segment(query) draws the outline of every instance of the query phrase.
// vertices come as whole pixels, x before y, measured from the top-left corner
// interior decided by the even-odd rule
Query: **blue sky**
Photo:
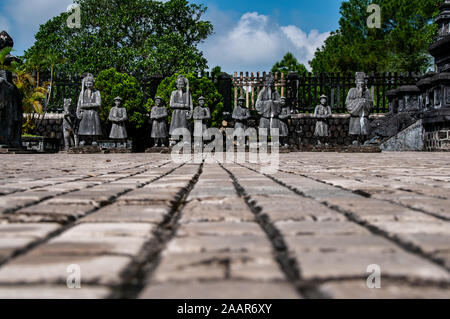
[[[330,32],[338,28],[340,0],[271,0],[248,1],[240,0],[190,0],[192,2],[205,4],[208,8],[205,18],[211,21],[215,28],[215,33],[200,45],[210,66],[221,65],[224,71],[228,72],[241,71],[268,71],[275,62],[281,59],[286,52],[291,51],[296,56],[298,60],[305,64],[311,59],[317,47],[321,46]],[[42,23],[66,10],[73,0],[0,0],[0,29],[6,29],[15,41],[15,54],[20,55],[33,44],[35,34]]]

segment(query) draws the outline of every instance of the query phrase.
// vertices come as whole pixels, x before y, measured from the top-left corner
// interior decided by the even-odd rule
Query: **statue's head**
[[[328,98],[326,95],[321,95],[320,97],[320,101],[321,105],[325,106],[326,104],[327,106]]]
[[[240,107],[244,107],[246,100],[242,95],[238,98],[238,104]]]
[[[281,106],[285,106],[286,104],[286,98],[285,97],[281,97],[280,101],[281,99]]]
[[[63,107],[65,112],[69,112],[71,107],[72,101],[72,99],[70,98],[66,99],[64,99],[64,103]]]
[[[122,102],[122,98],[118,96],[118,97],[115,98],[114,101],[116,107],[120,107]]]
[[[205,99],[202,95],[198,100],[198,103],[200,107],[203,107],[205,104]]]
[[[355,80],[357,87],[364,87],[366,82],[366,76],[364,72],[356,72],[355,77],[356,80]]]
[[[158,97],[155,97],[155,106],[157,106],[157,107],[161,105],[162,103],[162,98],[160,96],[156,96]]]
[[[92,74],[88,73],[84,78],[83,80],[84,84],[88,89],[92,89],[94,85],[95,82],[94,77]]]
[[[266,76],[265,81],[265,86],[268,87],[273,87],[275,85],[275,81],[273,75],[270,73]]]
[[[185,87],[187,83],[187,79],[182,75],[181,75],[177,78],[176,85],[178,89],[182,89],[185,88]]]

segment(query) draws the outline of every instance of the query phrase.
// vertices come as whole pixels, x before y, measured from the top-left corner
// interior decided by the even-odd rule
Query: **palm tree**
[[[45,108],[47,109],[49,103],[51,98],[52,92],[53,83],[54,71],[55,66],[64,62],[64,59],[59,56],[59,55],[52,51],[48,51],[50,52],[47,52],[44,58],[43,62],[50,67],[50,78],[49,89],[45,103]]]

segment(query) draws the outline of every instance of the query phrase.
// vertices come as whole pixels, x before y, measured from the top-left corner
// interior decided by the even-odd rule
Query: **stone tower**
[[[429,48],[429,52],[435,59],[435,63],[437,67],[437,74],[428,79],[429,85],[426,93],[430,100],[428,106],[427,110],[424,114],[424,118],[423,122],[425,130],[425,134],[424,141],[426,150],[433,151],[446,150],[450,151],[450,0],[445,0],[440,9],[440,15],[436,18],[435,22],[439,27],[439,33],[437,39]]]

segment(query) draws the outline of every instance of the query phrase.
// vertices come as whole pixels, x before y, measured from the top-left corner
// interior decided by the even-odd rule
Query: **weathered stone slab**
[[[185,283],[168,283],[156,285],[150,284],[143,292],[140,296],[141,299],[299,299],[300,296],[290,283],[284,282],[269,282],[263,283],[257,282],[229,281],[195,282]]]
[[[18,286],[11,285],[13,286],[0,286],[0,299],[66,299],[70,300],[77,299],[102,299],[107,297],[110,292],[109,288],[97,286],[84,286],[82,285],[80,289],[71,289],[67,288],[67,285],[58,285],[46,286],[40,285]]]
[[[164,220],[164,216],[169,213],[170,207],[166,205],[126,205],[114,204],[103,208],[79,221],[83,223],[148,223],[159,224]]]
[[[365,280],[348,281],[340,282],[331,282],[323,284],[319,288],[320,293],[321,293],[329,298],[338,299],[450,299],[450,293],[449,289],[430,286],[414,286],[399,282],[395,282],[381,279],[381,289],[370,289],[368,288]]]
[[[130,261],[130,257],[113,256],[24,256],[18,258],[4,266],[0,270],[0,287],[2,284],[61,283],[66,283],[67,277],[71,274],[66,271],[70,265],[79,265],[81,270],[81,284],[86,283],[108,285],[119,284],[121,281],[120,274],[127,266]]]

